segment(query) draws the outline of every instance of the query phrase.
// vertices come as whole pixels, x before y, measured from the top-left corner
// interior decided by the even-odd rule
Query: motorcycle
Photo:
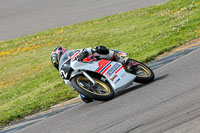
[[[153,81],[154,79],[154,72],[147,66],[141,62],[134,60],[132,60],[138,64],[136,69],[131,70],[121,64],[121,63],[109,60],[101,59],[99,60],[93,56],[90,56],[86,58],[81,62],[76,59],[76,55],[78,55],[79,51],[76,51],[72,53],[65,53],[65,57],[61,58],[60,73],[61,76],[69,86],[69,83],[73,88],[81,94],[90,99],[91,100],[93,99],[103,101],[111,100],[114,96],[117,93],[121,91],[125,90],[135,82],[140,83],[148,83]],[[127,53],[122,51],[114,50],[112,50],[119,53],[124,59],[127,55]]]

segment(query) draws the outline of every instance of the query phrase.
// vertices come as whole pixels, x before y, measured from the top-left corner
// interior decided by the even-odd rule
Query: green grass
[[[76,49],[80,48],[93,47],[97,45],[104,45],[111,49],[117,49],[128,52],[130,57],[140,61],[145,62],[152,60],[156,56],[164,52],[182,44],[189,40],[197,38],[200,36],[200,0],[174,0],[162,5],[158,5],[123,13],[69,26],[52,29],[32,35],[6,41],[0,43],[0,123],[0,127],[4,126],[10,122],[24,117],[24,116],[48,109],[53,105],[77,96],[78,94],[69,87],[66,86],[60,77],[58,72],[53,67],[50,62],[50,55],[52,50],[58,45],[62,46],[68,49]]]

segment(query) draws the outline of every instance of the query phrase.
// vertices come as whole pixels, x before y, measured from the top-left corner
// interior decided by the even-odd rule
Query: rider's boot
[[[83,102],[88,103],[93,102],[93,99],[87,97],[81,94],[80,95],[80,96]]]
[[[132,71],[137,71],[139,69],[138,66],[140,64],[135,61],[126,57],[123,57],[118,54],[118,52],[113,53],[115,54],[113,61],[114,60],[115,60],[121,63],[122,63],[123,67],[124,65],[129,72],[129,70]]]
[[[136,71],[139,69],[138,66],[140,64],[128,58],[125,58],[123,62],[121,63],[128,68],[127,69],[127,70]]]

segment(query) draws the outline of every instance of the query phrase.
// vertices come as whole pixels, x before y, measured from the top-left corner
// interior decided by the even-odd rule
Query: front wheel
[[[141,62],[134,60],[130,59],[133,61],[137,63],[138,65],[136,69],[137,70],[132,71],[131,73],[135,75],[136,75],[136,77],[134,81],[134,82],[141,83],[148,83],[153,81],[155,76],[153,71],[146,65]]]
[[[106,101],[112,99],[114,96],[114,92],[112,88],[109,84],[97,79],[93,77],[93,81],[94,80],[96,84],[94,85],[92,84],[90,80],[88,80],[85,76],[81,75],[78,75],[74,77],[71,81],[72,85],[79,93],[84,95],[89,98],[102,101]]]

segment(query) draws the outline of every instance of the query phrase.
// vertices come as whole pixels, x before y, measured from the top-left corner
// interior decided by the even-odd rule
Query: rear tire
[[[136,76],[136,77],[134,81],[134,82],[141,83],[149,83],[153,81],[155,76],[153,71],[146,65],[141,62],[131,59],[132,60],[135,62],[136,62],[140,65],[138,65],[138,70],[135,72],[131,74],[137,75]]]
[[[93,77],[93,78],[96,83],[96,85],[92,87],[92,83],[84,76],[82,75],[78,75],[73,78],[72,78],[71,82],[73,87],[74,88],[81,94],[82,94],[87,97],[91,99],[93,99],[103,101],[111,100],[114,96],[114,92],[112,88],[109,84],[97,79]]]

